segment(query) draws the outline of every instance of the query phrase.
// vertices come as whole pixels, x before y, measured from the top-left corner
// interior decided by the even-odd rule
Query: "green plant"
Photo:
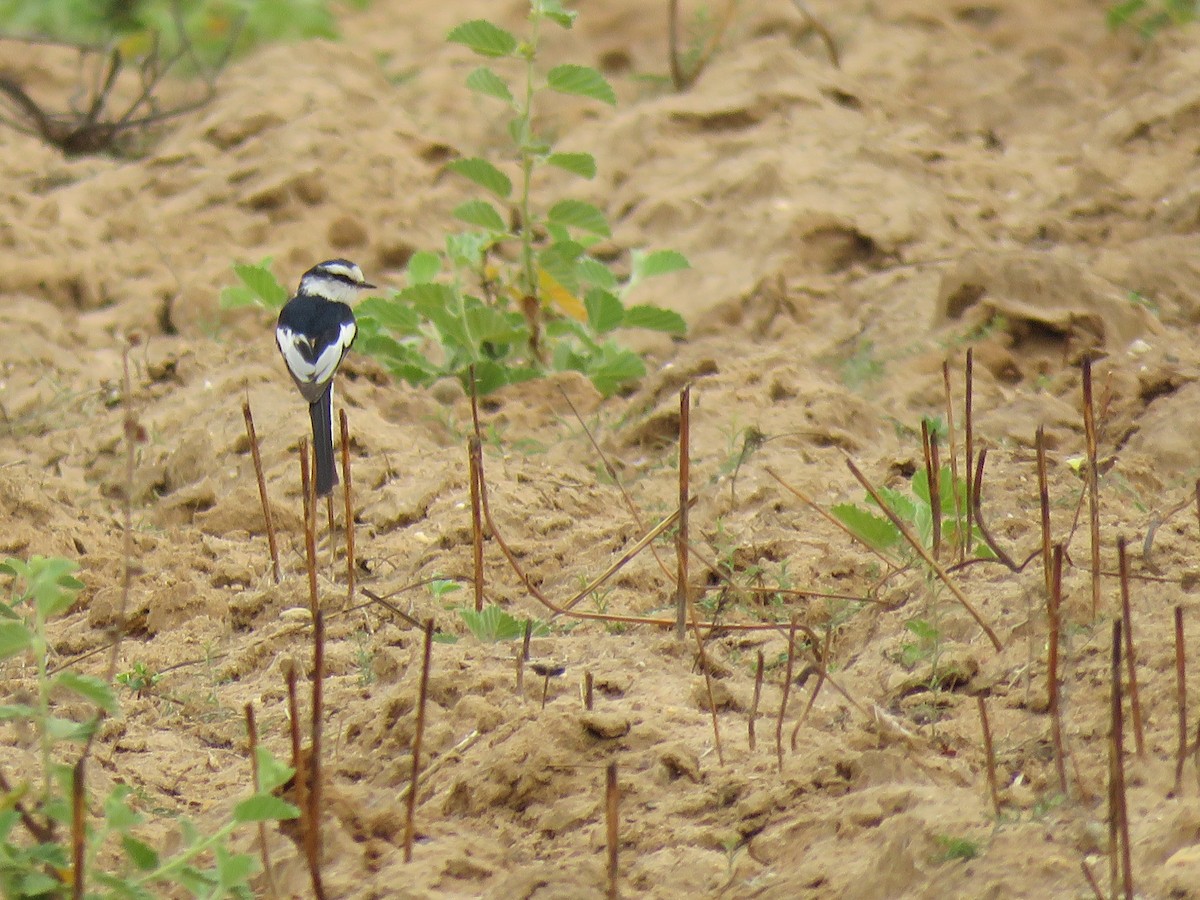
[[[886,364],[877,357],[874,341],[860,338],[851,354],[838,362],[839,375],[843,383],[853,390],[862,388],[880,380],[886,372]]]
[[[936,679],[936,662],[942,643],[941,633],[935,624],[920,618],[915,618],[906,622],[904,627],[917,639],[901,645],[900,663],[907,668],[913,668],[919,661],[930,660],[934,662],[934,670]]]
[[[981,845],[979,841],[941,834],[935,838],[940,850],[934,857],[935,864],[957,860],[970,860],[975,858],[980,854]]]
[[[244,824],[297,817],[298,809],[272,794],[294,774],[262,748],[257,748],[259,778],[254,795],[236,805],[229,821],[206,836],[185,818],[179,821],[180,840],[165,854],[138,836],[146,817],[133,807],[134,789],[118,784],[102,797],[93,797],[83,781],[88,750],[103,717],[119,711],[115,692],[106,680],[67,669],[50,674],[47,623],[70,610],[83,586],[73,575],[78,566],[68,559],[35,556],[26,561],[10,558],[0,565],[0,572],[13,578],[11,599],[0,603],[0,660],[22,657],[32,660],[37,684],[31,699],[0,705],[0,721],[14,722],[36,738],[39,764],[24,770],[15,786],[4,777],[0,791],[0,892],[7,897],[65,898],[73,895],[76,883],[92,885],[88,898],[150,898],[171,885],[197,897],[252,897],[248,880],[259,867],[255,857],[230,850],[232,834]],[[59,699],[65,694],[88,705],[92,712],[72,718],[62,713]],[[84,863],[83,872],[74,869],[77,853]],[[81,833],[73,830],[76,817],[85,824]]]
[[[1200,15],[1200,5],[1194,0],[1120,0],[1110,5],[1107,14],[1107,24],[1114,30],[1123,27],[1135,28],[1143,37],[1149,38],[1165,27],[1184,25],[1195,21]]]
[[[134,693],[140,698],[146,696],[163,676],[151,670],[143,663],[139,661],[134,663],[130,670],[116,674],[116,681]]]
[[[681,336],[687,328],[680,314],[647,304],[630,304],[631,294],[643,280],[686,268],[689,262],[677,251],[630,252],[626,273],[590,251],[612,234],[604,213],[591,203],[565,196],[542,208],[535,204],[533,186],[542,171],[553,169],[591,180],[597,165],[591,153],[559,150],[535,123],[535,102],[547,91],[610,104],[617,102],[613,89],[597,70],[577,64],[539,65],[540,34],[546,25],[570,29],[577,15],[564,9],[560,0],[531,0],[528,32],[523,40],[487,20],[472,20],[452,29],[447,38],[490,62],[470,72],[465,83],[474,92],[505,107],[510,142],[505,159],[463,157],[447,166],[484,193],[456,207],[453,215],[470,229],[448,234],[441,252],[419,251],[406,263],[406,286],[391,297],[370,297],[358,305],[359,349],[381,361],[395,376],[418,386],[453,377],[467,387],[472,378],[480,394],[553,371],[580,371],[608,396],[645,375],[645,365],[637,354],[620,346],[612,336],[618,329],[640,328]],[[275,310],[288,296],[264,265],[234,267],[243,284],[222,294],[226,308],[257,304]],[[514,68],[516,77],[508,81],[492,65]]]
[[[832,507],[830,513],[864,544],[898,563],[911,559],[911,551],[900,530],[890,519],[873,511],[879,508],[869,496],[863,504],[843,503]],[[925,471],[922,467],[912,476],[909,493],[882,486],[879,491],[888,506],[918,538],[927,550],[932,546],[934,514],[930,498],[929,482]],[[942,540],[952,546],[960,545],[966,536],[966,483],[961,477],[955,478],[950,466],[946,463],[939,470],[939,516]],[[984,542],[977,526],[972,526],[971,544],[975,558],[990,559],[995,556]]]
[[[517,619],[496,605],[489,605],[480,612],[467,608],[460,608],[459,613],[468,628],[479,641],[490,643],[523,638],[528,623],[532,622],[532,634],[539,637],[550,633],[546,623],[536,619],[529,620]]]

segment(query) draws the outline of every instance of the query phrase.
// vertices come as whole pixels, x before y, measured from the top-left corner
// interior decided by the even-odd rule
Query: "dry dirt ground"
[[[718,756],[696,651],[658,627],[556,619],[531,655],[566,667],[547,689],[531,674],[517,692],[512,643],[482,644],[456,611],[471,595],[402,588],[429,577],[469,579],[468,407],[458,390],[411,390],[360,354],[347,358],[339,394],[352,422],[361,584],[459,641],[434,646],[414,861],[400,851],[420,653],[419,632],[383,607],[344,603],[344,573],[321,574],[328,619],[326,882],[336,897],[590,897],[604,894],[603,776],[608,762],[619,763],[621,893],[649,897],[1089,897],[1082,861],[1107,885],[1108,644],[1119,584],[1107,573],[1093,618],[1086,515],[1073,527],[1083,486],[1071,461],[1084,451],[1079,355],[1095,349],[1103,571],[1114,572],[1117,535],[1130,538],[1133,612],[1146,752],[1127,757],[1133,869],[1142,897],[1200,897],[1200,791],[1192,762],[1173,796],[1176,720],[1172,606],[1181,605],[1189,644],[1200,647],[1196,517],[1187,503],[1200,470],[1200,271],[1195,250],[1200,218],[1200,30],[1166,32],[1151,42],[1107,32],[1099,1],[815,3],[842,51],[838,70],[786,0],[743,5],[713,63],[684,95],[664,89],[664,4],[618,0],[584,6],[577,30],[548,44],[548,57],[604,67],[622,99],[617,109],[556,102],[552,124],[564,147],[594,151],[601,173],[588,185],[545,179],[539,197],[570,191],[608,210],[617,248],[678,248],[694,269],[644,286],[638,298],[680,310],[691,325],[686,341],[641,340],[652,374],[627,396],[604,400],[572,377],[522,385],[484,404],[485,464],[495,520],[535,586],[560,601],[612,562],[677,501],[678,389],[692,384],[693,591],[698,615],[735,623],[798,621],[828,641],[828,681],[788,748],[816,679],[795,680],[784,724],[781,770],[773,741],[785,678],[786,628],[708,637],[724,762]],[[215,102],[182,120],[143,160],[68,159],[30,139],[0,130],[0,435],[0,551],[77,558],[87,590],[51,636],[58,662],[100,647],[118,608],[122,566],[123,400],[148,430],[133,477],[135,576],[120,670],[140,664],[165,675],[143,698],[128,693],[95,750],[97,784],[129,783],[146,809],[220,822],[248,784],[242,706],[254,703],[265,742],[284,752],[284,668],[312,666],[295,453],[308,421],[273,347],[269,315],[219,309],[232,262],[271,257],[288,284],[316,259],[345,254],[379,284],[396,284],[413,249],[437,247],[467,189],[444,162],[501,143],[503,123],[461,84],[474,61],[442,40],[452,24],[483,14],[520,28],[524,2],[376,3],[343,19],[344,41],[268,48],[230,66]],[[1047,619],[1041,565],[975,564],[952,575],[1004,644],[998,652],[960,605],[917,567],[895,573],[786,490],[768,469],[825,508],[864,498],[845,461],[898,490],[921,463],[919,421],[945,413],[942,361],[949,360],[961,459],[965,348],[974,347],[975,440],[989,451],[983,504],[994,539],[1021,562],[1040,546],[1033,434],[1046,427],[1053,539],[1069,541],[1064,592],[1064,691],[1070,798],[1058,789],[1046,710]],[[578,609],[669,618],[675,556],[664,539]],[[240,406],[254,405],[286,576],[274,585]],[[489,540],[485,552],[487,596],[516,615],[550,619]],[[308,877],[292,842],[276,833],[271,847],[285,894],[305,897]],[[975,694],[988,700],[1001,808],[992,808]],[[71,69],[25,56],[20,67],[33,89],[61,88]],[[631,513],[558,387],[570,395],[639,512]],[[754,750],[747,744],[758,650],[767,661]],[[584,720],[578,685],[593,673],[599,721]],[[133,332],[132,396],[121,396],[121,346]],[[912,623],[935,629],[941,685],[930,691],[932,649]],[[4,693],[27,683],[29,668],[7,662]],[[838,597],[756,594],[752,587],[809,589]],[[27,759],[5,733],[10,772]],[[1200,697],[1200,667],[1192,656],[1190,694]],[[76,665],[102,673],[98,655]]]

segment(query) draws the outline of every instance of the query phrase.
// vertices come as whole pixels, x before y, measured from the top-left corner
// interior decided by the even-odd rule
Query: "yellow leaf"
[[[539,290],[543,298],[556,308],[562,313],[581,322],[586,322],[588,317],[584,304],[547,271],[539,267],[538,272]]]

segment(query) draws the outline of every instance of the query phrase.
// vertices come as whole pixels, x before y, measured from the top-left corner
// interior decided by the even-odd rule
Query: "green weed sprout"
[[[612,233],[603,211],[581,199],[559,198],[543,210],[534,204],[532,188],[539,173],[550,167],[587,180],[596,176],[596,160],[590,152],[560,150],[534,126],[535,102],[547,91],[611,105],[617,103],[614,90],[601,73],[584,65],[562,64],[547,68],[540,65],[539,42],[543,27],[571,28],[576,16],[556,0],[532,0],[524,40],[486,20],[473,20],[453,28],[447,40],[466,47],[488,62],[467,75],[466,87],[502,107],[510,143],[504,158],[465,157],[452,161],[447,167],[479,188],[481,195],[458,206],[453,215],[469,229],[448,234],[441,252],[421,251],[413,254],[406,267],[406,286],[391,297],[370,297],[357,306],[358,349],[380,360],[394,376],[415,385],[427,385],[444,378],[455,378],[467,387],[473,370],[476,388],[482,394],[554,371],[583,372],[603,395],[611,395],[645,375],[643,359],[612,339],[618,329],[640,328],[682,337],[687,326],[680,314],[651,305],[627,303],[631,293],[643,280],[688,268],[687,259],[675,251],[631,251],[627,274],[589,252]],[[227,289],[221,298],[224,308],[258,306],[277,310],[288,296],[264,263],[234,266],[241,284]],[[501,65],[514,72],[508,79],[497,70]]]
[[[173,885],[196,897],[253,897],[249,881],[260,865],[255,857],[230,850],[230,838],[241,825],[297,817],[300,811],[272,793],[294,774],[262,747],[257,748],[260,778],[253,795],[237,804],[229,821],[210,834],[202,834],[186,818],[179,821],[180,840],[170,854],[162,853],[137,835],[146,818],[131,805],[132,788],[120,784],[98,799],[82,784],[83,834],[72,837],[77,778],[82,776],[88,747],[103,717],[120,712],[111,683],[67,669],[50,673],[47,623],[69,611],[83,585],[73,574],[78,566],[68,559],[33,556],[28,561],[9,559],[0,564],[0,574],[10,576],[14,585],[9,600],[0,600],[0,660],[22,657],[31,660],[36,672],[36,688],[31,699],[17,698],[0,707],[0,722],[12,723],[35,737],[40,760],[36,773],[22,773],[21,780],[11,785],[6,775],[0,795],[0,894],[6,897],[62,899],[74,895],[77,880],[84,877],[89,898],[150,898],[162,895],[162,888]],[[73,718],[60,713],[61,698],[65,695],[89,705],[92,713]],[[83,874],[74,869],[75,840],[82,842]]]
[[[1171,26],[1179,26],[1196,21],[1200,13],[1195,0],[1120,0],[1109,6],[1106,19],[1110,28],[1114,30],[1123,27],[1132,27],[1145,38],[1151,38],[1161,30]]]
[[[528,621],[532,621],[532,635],[537,636],[549,635],[549,628],[545,623],[537,619],[529,620],[518,619],[495,605],[491,605],[479,612],[465,607],[458,610],[468,628],[477,639],[486,643],[495,643],[501,641],[515,640],[523,638]]]

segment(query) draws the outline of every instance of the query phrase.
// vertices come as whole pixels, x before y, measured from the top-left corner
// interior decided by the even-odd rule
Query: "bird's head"
[[[334,259],[319,263],[303,274],[299,286],[299,293],[340,302],[348,302],[354,299],[364,291],[374,289],[375,285],[368,283],[360,267],[356,264],[344,259]]]

